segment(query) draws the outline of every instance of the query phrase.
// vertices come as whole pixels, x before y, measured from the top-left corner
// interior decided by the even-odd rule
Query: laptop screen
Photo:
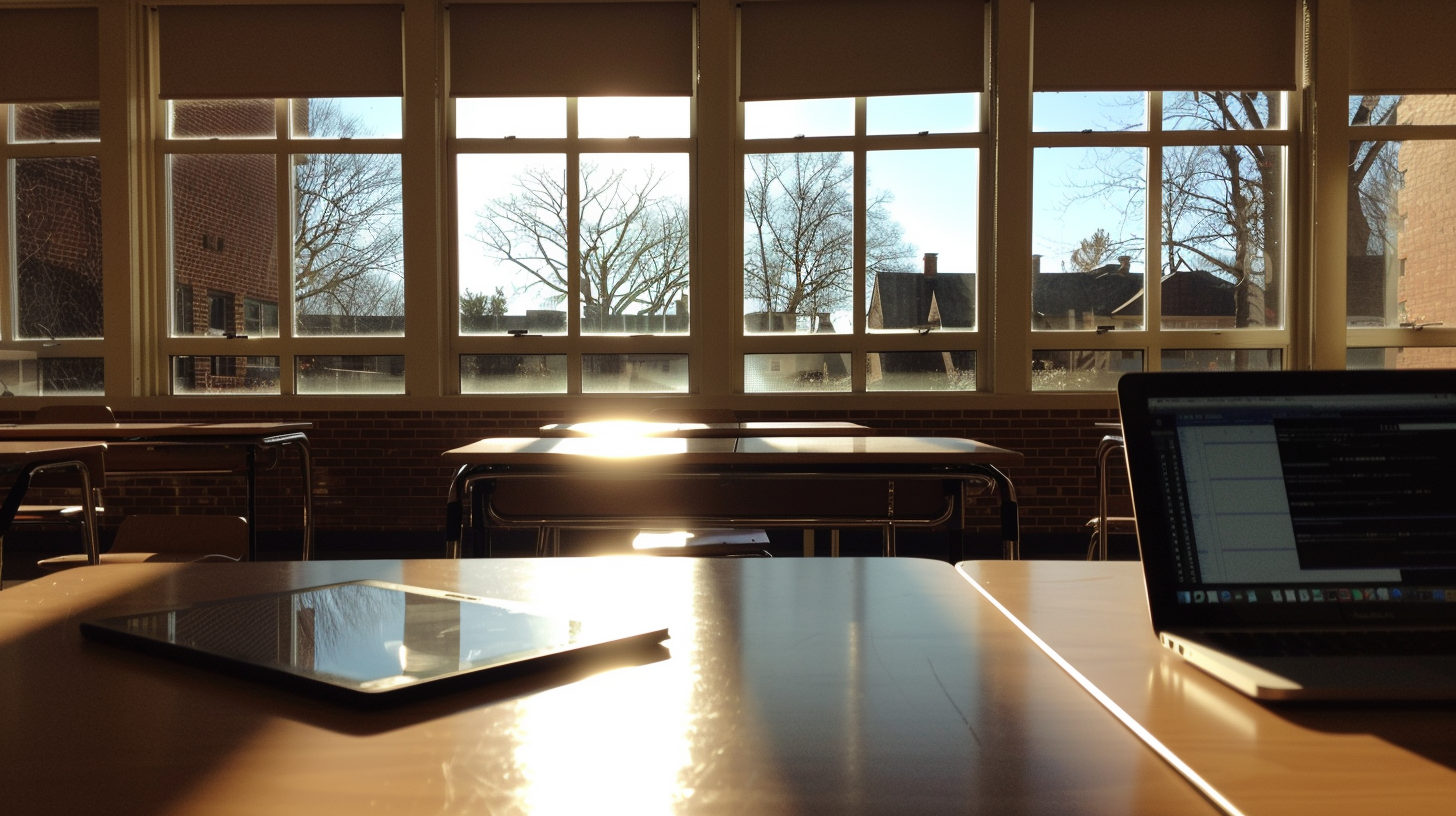
[[[1139,526],[1154,525],[1155,552],[1143,556],[1162,560],[1164,599],[1179,604],[1428,604],[1456,602],[1456,393],[1258,393],[1263,390],[1184,394],[1146,394],[1141,444],[1129,443],[1129,456],[1148,455],[1141,488],[1154,487],[1157,501],[1145,502],[1134,477]],[[1158,508],[1153,519],[1143,512],[1149,504]]]

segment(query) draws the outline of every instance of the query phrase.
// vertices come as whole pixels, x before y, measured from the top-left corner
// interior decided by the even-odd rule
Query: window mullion
[[[581,284],[580,229],[581,199],[580,180],[581,160],[578,121],[578,97],[567,97],[567,151],[565,169],[565,185],[567,193],[567,220],[566,239],[567,281],[566,326],[568,351],[567,360],[567,391],[570,395],[583,393],[584,372],[583,357],[585,346],[582,338],[581,317]]]
[[[294,214],[296,194],[294,188],[293,146],[289,130],[289,99],[278,99],[275,104],[275,120],[278,145],[275,159],[277,194],[277,287],[279,338],[291,340],[296,336],[296,305],[293,301],[293,260],[295,240]],[[296,384],[294,356],[298,349],[289,341],[278,356],[280,394],[285,396],[294,394]]]
[[[1161,367],[1162,336],[1161,331],[1161,274],[1163,250],[1163,149],[1167,143],[1163,129],[1163,92],[1155,91],[1148,94],[1148,120],[1149,134],[1152,138],[1144,166],[1146,170],[1146,243],[1143,286],[1145,355],[1143,363],[1145,371],[1158,371]]]

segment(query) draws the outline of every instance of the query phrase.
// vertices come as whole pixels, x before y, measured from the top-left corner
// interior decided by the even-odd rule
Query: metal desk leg
[[[1121,436],[1107,435],[1100,441],[1097,452],[1098,502],[1098,514],[1095,530],[1098,546],[1098,559],[1104,561],[1108,560],[1109,539],[1109,483],[1108,460],[1114,452],[1123,450],[1124,440]]]
[[[300,461],[300,467],[303,483],[302,509],[303,517],[303,539],[302,560],[312,560],[315,556],[315,546],[314,533],[315,518],[312,506],[311,448],[306,438],[296,443]]]

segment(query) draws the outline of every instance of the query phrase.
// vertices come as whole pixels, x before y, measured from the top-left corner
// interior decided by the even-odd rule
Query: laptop
[[[1130,373],[1119,380],[1118,393],[1139,543],[1152,621],[1160,643],[1234,688],[1258,700],[1351,700],[1456,699],[1456,370],[1181,373]]]

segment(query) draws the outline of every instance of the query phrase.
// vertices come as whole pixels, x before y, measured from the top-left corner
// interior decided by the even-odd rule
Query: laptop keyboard
[[[1359,631],[1308,631],[1286,630],[1264,631],[1205,631],[1199,633],[1201,639],[1230,653],[1257,657],[1371,655],[1456,655],[1456,630]]]

